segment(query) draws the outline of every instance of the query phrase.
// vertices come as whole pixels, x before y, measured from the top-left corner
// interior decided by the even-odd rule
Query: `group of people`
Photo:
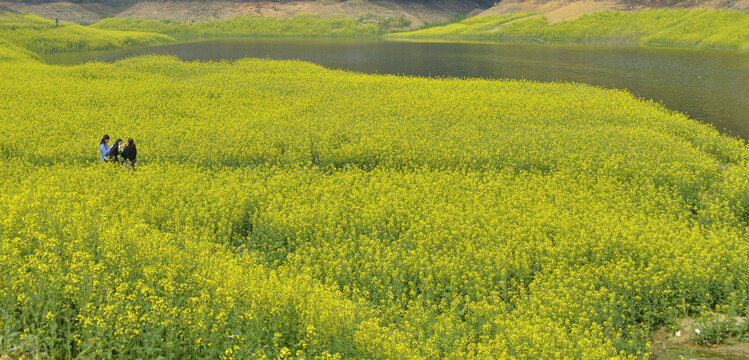
[[[123,143],[122,139],[116,139],[114,143],[110,148],[109,144],[110,138],[108,135],[104,135],[101,139],[100,144],[100,156],[101,162],[110,162],[130,165],[133,170],[136,163],[137,150],[133,138],[128,138],[126,142]],[[120,161],[120,155],[122,158]]]

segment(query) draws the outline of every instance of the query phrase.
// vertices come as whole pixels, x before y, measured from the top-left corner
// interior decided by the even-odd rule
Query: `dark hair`
[[[115,147],[116,146],[122,143],[124,141],[121,139],[116,139],[114,143]]]
[[[126,145],[126,146],[130,146],[134,145],[134,140],[132,138],[128,138]]]
[[[109,135],[104,135],[101,139],[100,144],[104,144],[105,142],[105,140],[109,140],[110,139]]]

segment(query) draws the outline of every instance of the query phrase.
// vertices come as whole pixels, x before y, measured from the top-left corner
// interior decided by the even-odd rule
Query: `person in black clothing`
[[[121,154],[120,147],[122,147],[122,139],[117,139],[110,149],[108,153],[108,161],[116,163],[120,163],[119,160],[119,155]]]
[[[123,159],[123,163],[128,163],[132,166],[133,170],[136,162],[137,151],[136,146],[133,139],[129,138],[126,143],[121,153]]]

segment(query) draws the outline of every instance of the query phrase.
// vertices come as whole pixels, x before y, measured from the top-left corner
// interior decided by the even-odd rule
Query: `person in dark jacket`
[[[119,163],[119,156],[121,152],[120,148],[122,147],[122,143],[123,143],[122,139],[117,139],[110,149],[109,148],[108,157],[108,161],[112,162]]]
[[[137,151],[136,146],[133,139],[129,138],[126,143],[122,150],[121,154],[123,158],[123,163],[128,163],[132,166],[133,170],[136,162]]]

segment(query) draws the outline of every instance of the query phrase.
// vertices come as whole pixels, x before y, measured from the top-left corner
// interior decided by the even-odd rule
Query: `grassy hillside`
[[[281,18],[246,16],[225,20],[202,22],[191,24],[174,21],[158,21],[145,19],[115,18],[104,19],[91,26],[98,29],[154,32],[168,35],[181,40],[218,37],[247,36],[293,36],[338,37],[373,37],[389,31],[391,26],[402,27],[407,25],[408,20],[402,18],[385,20],[375,23],[369,23],[365,17],[356,18],[342,17],[327,18],[314,15],[298,15],[290,18]]]
[[[0,13],[0,32],[3,42],[41,53],[82,50],[108,49],[184,40],[230,37],[274,36],[311,37],[339,37],[354,38],[371,37],[464,40],[479,40],[521,42],[623,44],[731,49],[744,51],[749,50],[749,13],[736,11],[698,10],[649,10],[638,12],[601,12],[583,16],[577,19],[550,24],[542,17],[531,13],[474,17],[452,24],[403,33],[390,33],[409,24],[406,18],[379,19],[374,24],[368,16],[357,18],[339,17],[331,18],[309,15],[301,15],[283,19],[278,18],[249,16],[217,21],[210,21],[191,24],[167,20],[163,21],[122,18],[108,18],[90,26],[83,26],[71,23],[61,23],[58,27],[53,21],[33,15]]]
[[[513,81],[416,78],[348,73],[295,61],[182,62],[172,57],[139,57],[117,62],[58,67],[37,62],[21,48],[0,47],[0,85],[0,250],[0,354],[62,358],[332,358],[416,359],[516,358],[645,359],[648,333],[655,327],[715,311],[730,315],[749,315],[749,243],[745,232],[749,211],[749,149],[742,143],[657,104],[636,99],[626,92],[573,84]],[[138,147],[138,170],[98,162],[98,140],[105,132],[115,138],[133,137]]]
[[[333,18],[324,18],[310,15],[297,16],[286,19],[280,19],[268,17],[240,17],[229,20],[191,24],[169,21],[158,21],[142,19],[105,19],[91,26],[86,26],[70,23],[61,23],[57,26],[54,21],[31,14],[0,13],[0,33],[2,42],[38,53],[47,53],[82,50],[97,50],[146,45],[182,40],[191,40],[207,38],[253,36],[347,37],[375,37],[388,30],[390,26],[399,27],[404,25],[405,19],[380,19],[379,23],[368,23],[367,16],[356,19],[343,17]]]
[[[576,19],[550,24],[541,16],[532,16],[501,25],[500,21],[512,20],[510,16],[491,16],[467,19],[460,23],[441,27],[388,35],[396,38],[481,39],[479,40],[566,43],[634,44],[664,46],[719,48],[741,50],[749,50],[749,13],[741,11],[727,11],[698,9],[692,10],[661,9],[632,12],[608,11],[584,15]],[[500,25],[482,27],[483,23]]]
[[[146,32],[101,30],[72,23],[61,23],[57,26],[54,21],[31,14],[16,14],[0,12],[0,33],[2,41],[38,53],[49,53],[67,51],[109,49],[174,41],[174,39],[166,35]]]
[[[440,38],[448,36],[471,38],[476,37],[481,37],[488,32],[490,32],[502,25],[510,21],[527,17],[532,13],[517,13],[519,14],[493,15],[467,18],[458,22],[440,26],[431,27],[411,32],[391,34],[391,37],[435,38]]]
[[[85,4],[90,3],[97,3],[117,8],[131,6],[138,2],[134,0],[72,0],[71,3],[81,3]],[[412,6],[414,3],[431,5],[432,4],[443,5],[447,1],[434,0],[422,0],[418,1],[408,0],[393,0],[393,3],[399,4],[407,6]],[[15,2],[37,4],[48,3],[58,1],[56,0],[8,0],[10,3]],[[485,7],[491,6],[492,2],[487,0],[481,0],[472,2],[478,5]],[[169,0],[176,2],[183,2],[187,3],[192,2],[205,2],[209,3],[211,1],[201,0]]]
[[[0,39],[0,62],[26,61],[31,60],[39,60],[38,54],[8,42],[5,40]]]

